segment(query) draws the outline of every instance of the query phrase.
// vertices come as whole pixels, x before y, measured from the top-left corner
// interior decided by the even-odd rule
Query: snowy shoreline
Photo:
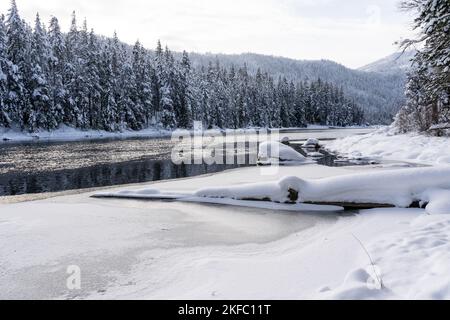
[[[417,133],[403,134],[394,134],[391,128],[385,127],[362,136],[350,136],[326,143],[326,147],[330,150],[351,158],[356,158],[366,157],[374,159],[387,160],[404,161],[412,163],[431,165],[450,164],[450,137],[438,137],[422,135]]]
[[[119,139],[134,138],[171,138],[173,131],[169,130],[152,128],[145,129],[138,131],[111,132],[99,130],[90,130],[84,131],[65,126],[64,126],[59,129],[50,132],[48,131],[42,131],[34,133],[30,133],[22,132],[17,129],[7,129],[0,127],[0,144],[11,143],[36,142],[68,142],[94,140]],[[280,129],[274,128],[271,130],[284,130],[288,132],[292,131],[317,130],[341,130],[345,129],[349,130],[366,129],[372,129],[372,127],[356,126],[346,127],[342,128],[325,126],[311,125],[305,128],[290,128]]]
[[[172,131],[156,129],[151,128],[138,131],[108,132],[107,131],[93,130],[84,131],[68,127],[63,127],[54,131],[43,131],[35,133],[27,133],[9,129],[0,128],[0,145],[6,143],[40,142],[71,142],[76,141],[99,140],[113,139],[132,138],[170,138],[172,134]]]

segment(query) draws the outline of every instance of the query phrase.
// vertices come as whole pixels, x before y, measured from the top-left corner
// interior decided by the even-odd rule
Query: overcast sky
[[[410,17],[398,10],[398,0],[46,0],[42,1],[30,0],[17,0],[20,13],[29,22],[34,20],[35,13],[39,12],[46,23],[53,14],[59,19],[65,32],[69,27],[71,11],[76,10],[80,23],[86,17],[90,28],[94,28],[97,33],[109,36],[116,30],[121,40],[133,44],[138,38],[147,48],[153,48],[159,38],[174,51],[184,50],[197,52],[228,53],[237,53],[250,52],[280,56],[298,59],[330,59],[353,68],[359,67],[397,51],[394,42],[409,35]],[[9,6],[8,0],[1,0],[0,11],[6,13]]]

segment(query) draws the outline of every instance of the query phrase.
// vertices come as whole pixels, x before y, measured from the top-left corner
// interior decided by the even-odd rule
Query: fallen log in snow
[[[440,194],[439,201],[443,202],[442,198],[446,193],[450,202],[450,166],[443,167],[423,168],[393,170],[373,173],[364,173],[313,180],[294,177],[287,177],[277,182],[262,183],[218,188],[206,188],[197,192],[195,196],[212,198],[251,199],[269,200],[275,202],[284,203],[295,202],[317,204],[330,204],[355,208],[394,207],[408,208],[419,203],[424,204],[430,201],[437,201],[436,197],[428,195],[431,189],[444,189]],[[445,211],[450,212],[450,203],[448,209],[442,209],[446,206],[439,206],[440,212]]]
[[[191,195],[181,194],[177,195],[173,194],[169,195],[160,194],[150,195],[127,193],[129,194],[113,193],[107,194],[98,194],[91,196],[92,198],[103,199],[113,199],[136,200],[155,201],[176,202],[180,202],[204,204],[211,204],[231,206],[274,210],[277,211],[304,212],[339,212],[344,210],[344,207],[329,205],[322,205],[298,203],[276,203],[264,200],[254,200],[250,199],[242,200],[238,200],[222,198],[213,198],[195,197]]]
[[[429,213],[450,213],[450,166],[422,168],[391,170],[371,173],[363,173],[320,179],[303,179],[296,177],[287,177],[279,181],[224,187],[206,188],[190,194],[165,193],[152,189],[136,191],[125,191],[114,194],[100,194],[93,197],[132,199],[188,201],[192,202],[229,204],[234,201],[238,206],[245,203],[270,202],[281,205],[285,208],[296,204],[313,205],[332,208],[361,209],[396,207],[425,207]]]

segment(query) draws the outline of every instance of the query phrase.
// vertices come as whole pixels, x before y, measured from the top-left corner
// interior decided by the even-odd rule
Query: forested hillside
[[[158,43],[156,50],[147,50],[138,42],[132,47],[121,43],[116,33],[111,39],[99,36],[89,29],[86,21],[79,26],[74,13],[69,33],[63,33],[56,17],[52,18],[48,25],[44,24],[37,15],[33,28],[21,19],[15,1],[12,1],[11,8],[5,17],[0,17],[0,127],[19,128],[24,131],[52,130],[64,125],[82,129],[99,129],[113,131],[128,129],[137,130],[149,127],[176,128],[190,128],[194,120],[202,121],[206,127],[234,128],[257,127],[297,127],[314,124],[346,126],[369,122],[376,123],[389,118],[385,111],[369,112],[377,107],[372,102],[373,92],[380,91],[380,97],[386,105],[394,105],[396,98],[383,96],[385,80],[365,73],[354,71],[354,77],[345,78],[341,75],[350,72],[345,67],[329,62],[305,64],[308,68],[299,69],[291,68],[281,59],[278,71],[270,63],[261,63],[261,69],[247,62],[236,60],[232,63],[223,57],[216,59],[190,57],[187,53],[175,54]],[[373,87],[370,94],[366,90],[369,86]],[[335,68],[323,68],[326,64]]]
[[[360,68],[359,70],[369,72],[373,72],[389,74],[401,74],[406,75],[411,68],[414,57],[417,51],[415,50],[408,50],[404,52],[403,51],[395,53],[372,63]]]
[[[404,95],[407,69],[390,72],[378,72],[379,70],[353,70],[332,61],[326,60],[314,61],[296,60],[248,53],[239,55],[209,54],[204,55],[193,53],[190,56],[194,66],[205,66],[213,59],[218,59],[224,66],[241,65],[246,64],[249,71],[254,74],[259,69],[263,69],[276,78],[280,76],[295,81],[308,81],[319,78],[326,82],[330,82],[342,87],[348,96],[364,109],[365,121],[372,124],[390,124],[399,109],[404,103],[405,99]],[[406,61],[409,58],[405,56]]]

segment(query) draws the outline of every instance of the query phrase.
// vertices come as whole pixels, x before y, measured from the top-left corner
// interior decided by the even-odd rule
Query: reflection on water
[[[171,154],[174,143],[168,139],[138,139],[132,139],[70,142],[10,144],[0,145],[0,196],[63,191],[68,190],[107,186],[182,178],[217,172],[247,165],[174,165],[171,160]]]
[[[67,170],[61,170],[32,173],[13,173],[0,175],[0,196],[62,191],[67,190],[109,186],[125,184],[181,178],[223,171],[227,169],[236,168],[240,166],[220,165],[175,165],[169,160],[149,160],[145,161],[134,161],[122,163],[106,164]]]

